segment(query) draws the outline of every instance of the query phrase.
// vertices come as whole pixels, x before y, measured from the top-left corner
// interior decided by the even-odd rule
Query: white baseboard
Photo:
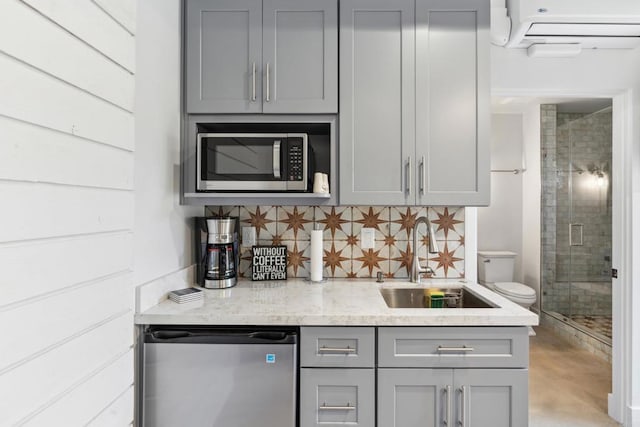
[[[627,406],[626,413],[625,422],[623,423],[624,427],[640,427],[640,407],[636,406],[636,407]]]
[[[617,400],[615,395],[612,393],[608,393],[608,415],[613,419],[619,423],[622,423],[623,414],[622,408]]]

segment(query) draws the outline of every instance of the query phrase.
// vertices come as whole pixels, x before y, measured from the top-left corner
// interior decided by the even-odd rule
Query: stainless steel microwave
[[[309,171],[310,158],[307,133],[197,133],[196,169],[197,173],[197,191],[230,191],[305,192],[310,191],[309,183],[310,169]]]

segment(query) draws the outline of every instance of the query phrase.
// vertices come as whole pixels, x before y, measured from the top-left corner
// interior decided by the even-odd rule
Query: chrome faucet
[[[413,228],[413,261],[411,270],[410,281],[420,283],[420,275],[423,273],[428,273],[435,277],[435,273],[432,268],[428,266],[424,267],[420,266],[420,263],[418,253],[418,236],[417,231],[419,224],[423,223],[427,226],[428,243],[427,247],[428,253],[437,254],[439,250],[435,237],[435,233],[431,224],[427,217],[423,216],[416,219]]]

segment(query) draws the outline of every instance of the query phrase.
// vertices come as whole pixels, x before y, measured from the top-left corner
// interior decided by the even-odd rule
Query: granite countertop
[[[206,289],[203,301],[179,304],[167,299],[141,313],[135,315],[136,324],[264,325],[395,326],[526,326],[538,324],[538,315],[509,301],[480,285],[457,280],[434,279],[420,284],[392,280],[379,284],[372,280],[354,279],[330,279],[323,283],[312,283],[299,279],[285,281],[263,282],[240,281],[235,287],[226,289]],[[378,289],[395,287],[444,287],[448,288],[465,287],[495,304],[500,308],[435,309],[413,308],[389,309]]]

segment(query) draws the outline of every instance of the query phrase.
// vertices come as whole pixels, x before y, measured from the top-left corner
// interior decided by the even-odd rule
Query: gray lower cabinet
[[[528,425],[528,371],[523,369],[412,369],[378,368],[378,425],[400,427],[431,427],[450,426],[473,427],[524,427]]]
[[[307,367],[375,368],[375,328],[371,327],[317,327],[301,327],[300,344],[300,355],[301,361],[300,366]]]
[[[340,0],[340,204],[457,205],[489,205],[489,113],[489,0]]]
[[[438,327],[431,326],[427,327],[378,327],[378,363],[380,367],[415,368],[421,367],[430,368],[527,368],[529,360],[528,347],[529,338],[527,327]]]
[[[528,420],[528,336],[526,327],[379,327],[377,347],[378,365],[378,397],[377,406],[378,422],[380,426],[408,427],[438,426],[483,427],[527,427]]]
[[[300,415],[300,427],[337,427],[341,426],[362,427],[375,427],[375,369],[338,369],[316,368],[300,368],[300,397],[299,401]]]
[[[456,406],[455,417],[459,420],[462,427],[524,427],[528,426],[528,369],[453,369],[453,386],[456,397],[452,397]]]
[[[433,427],[528,427],[528,336],[526,327],[381,327],[301,327],[300,412],[300,427],[324,426]]]
[[[378,368],[378,395],[377,399],[378,425],[383,426],[408,427],[439,427],[450,424],[443,424],[451,415],[447,405],[452,386],[452,370],[442,369],[406,369]]]
[[[336,113],[338,89],[337,84],[337,0],[187,0],[185,16],[186,58],[185,83],[186,113]]]

